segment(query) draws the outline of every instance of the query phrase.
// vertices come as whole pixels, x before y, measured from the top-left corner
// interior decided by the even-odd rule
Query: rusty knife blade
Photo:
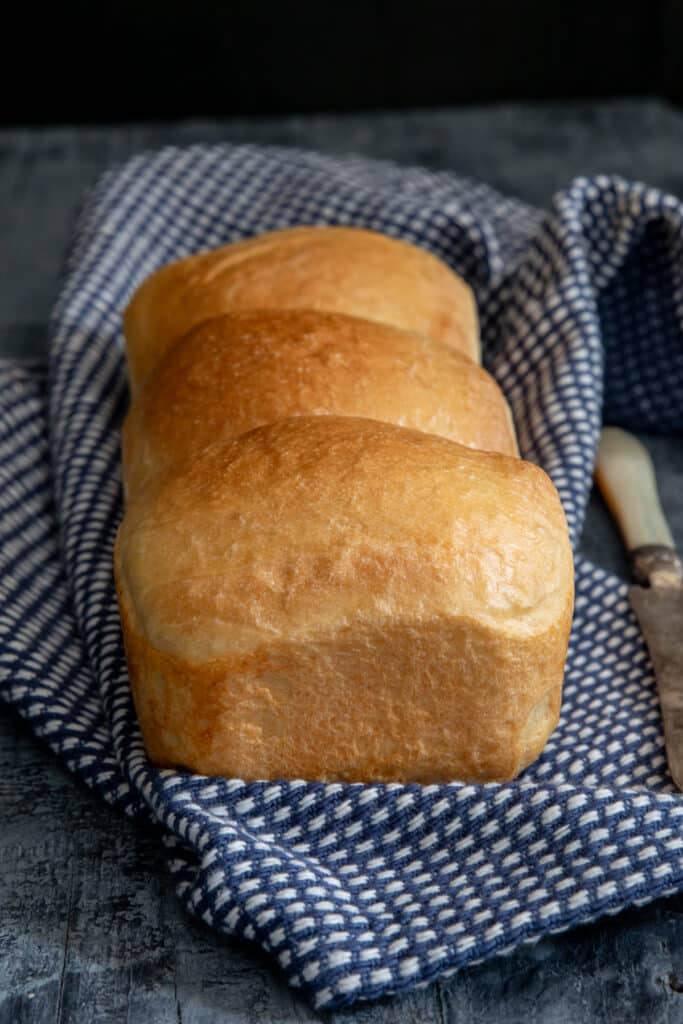
[[[643,632],[654,668],[663,721],[666,750],[670,773],[677,788],[683,791],[683,580],[679,570],[680,562],[671,550],[669,564],[662,569],[661,548],[658,559],[635,559],[636,577],[649,581],[649,586],[634,585],[629,588],[630,602]],[[632,553],[637,556],[646,549]]]

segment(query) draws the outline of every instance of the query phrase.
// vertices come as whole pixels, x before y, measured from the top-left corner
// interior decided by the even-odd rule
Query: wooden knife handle
[[[660,504],[652,460],[645,446],[630,433],[616,427],[605,427],[602,432],[598,450],[595,471],[595,479],[612,515],[618,525],[629,553],[644,546],[662,546],[674,548],[673,538]]]

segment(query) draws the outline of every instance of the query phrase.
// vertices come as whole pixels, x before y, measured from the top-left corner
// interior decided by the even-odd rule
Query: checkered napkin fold
[[[142,155],[103,176],[84,204],[51,319],[47,370],[4,362],[0,376],[0,692],[88,785],[124,813],[161,823],[174,885],[184,906],[216,929],[258,943],[317,1007],[331,1007],[402,991],[552,932],[683,888],[683,798],[674,793],[667,771],[653,675],[620,581],[577,557],[577,598],[561,721],[541,758],[514,783],[502,785],[351,785],[210,778],[154,768],[146,759],[129,692],[112,575],[112,547],[121,512],[118,431],[127,401],[120,314],[139,281],[168,260],[266,231],[301,223],[356,224],[411,241],[437,254],[473,284],[480,311],[485,361],[511,403],[523,455],[545,467],[560,492],[574,543],[581,531],[600,421],[671,431],[683,429],[683,206],[671,196],[616,178],[577,179],[544,214],[448,174],[276,149],[197,146]]]

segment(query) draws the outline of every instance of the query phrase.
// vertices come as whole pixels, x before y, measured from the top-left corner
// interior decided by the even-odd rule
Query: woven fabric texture
[[[683,206],[674,198],[615,177],[575,180],[545,214],[448,174],[285,150],[196,146],[141,155],[103,177],[84,203],[51,319],[48,367],[0,363],[0,693],[95,792],[127,814],[158,821],[178,895],[188,910],[219,930],[260,944],[316,1007],[332,1007],[404,990],[544,935],[683,888],[683,802],[668,777],[656,691],[647,653],[620,581],[577,557],[577,597],[561,721],[541,758],[513,784],[426,786],[313,784],[302,781],[253,783],[157,770],[146,760],[128,686],[112,574],[112,548],[121,506],[119,430],[127,399],[120,312],[145,275],[171,259],[264,231],[302,223],[363,225],[414,242],[445,260],[472,284],[479,304],[485,361],[510,400],[523,455],[546,468],[560,491],[574,544],[581,532],[601,418],[628,426],[674,431],[683,429]]]

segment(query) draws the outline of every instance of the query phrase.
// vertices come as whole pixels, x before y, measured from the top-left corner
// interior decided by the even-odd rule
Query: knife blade
[[[618,428],[605,427],[598,448],[595,472],[596,482],[620,530],[628,552],[634,584],[629,588],[629,599],[643,633],[654,669],[662,715],[666,750],[670,773],[677,788],[683,791],[683,566],[674,546],[674,542],[660,503],[652,461],[645,446],[631,434]]]

